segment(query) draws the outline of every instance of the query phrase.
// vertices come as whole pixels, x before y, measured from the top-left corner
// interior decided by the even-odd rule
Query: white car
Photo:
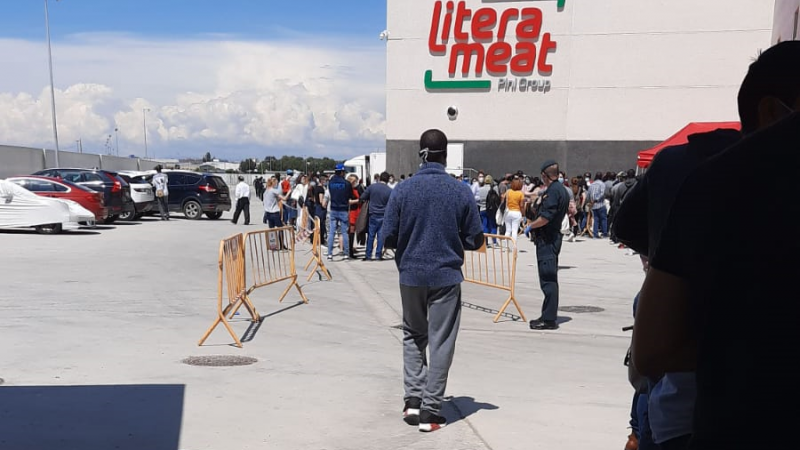
[[[131,190],[131,197],[135,204],[135,213],[131,211],[122,212],[119,219],[128,221],[138,219],[157,208],[155,195],[153,187],[145,178],[148,174],[147,172],[121,171],[118,173],[129,183]]]
[[[39,196],[14,183],[0,179],[0,229],[35,228],[40,234],[57,234],[64,230],[71,230],[80,228],[80,222],[93,223],[96,219],[95,215],[75,202],[69,200],[53,199]]]

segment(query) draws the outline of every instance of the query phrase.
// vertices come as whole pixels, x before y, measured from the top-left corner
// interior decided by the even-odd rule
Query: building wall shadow
[[[185,385],[104,385],[97,386],[0,386],[0,450],[35,450],[58,449],[104,450],[179,450]]]

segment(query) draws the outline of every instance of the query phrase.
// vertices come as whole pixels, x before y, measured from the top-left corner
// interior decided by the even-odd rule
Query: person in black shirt
[[[315,217],[319,218],[320,224],[320,236],[321,242],[327,242],[327,229],[326,225],[327,217],[327,204],[325,200],[325,191],[327,184],[327,175],[321,175],[317,184],[313,190],[313,197],[315,200]]]
[[[675,200],[642,290],[633,336],[633,362],[639,372],[655,380],[667,372],[697,371],[697,394],[690,450],[764,448],[766,430],[790,430],[800,418],[795,407],[800,400],[793,371],[787,369],[800,355],[797,344],[800,339],[800,305],[796,293],[796,280],[800,272],[800,242],[793,238],[776,242],[773,236],[782,236],[780,219],[791,204],[783,194],[796,191],[796,181],[790,177],[777,177],[766,182],[770,166],[798,167],[800,159],[800,89],[800,41],[781,43],[763,53],[750,69],[740,91],[739,102],[744,140],[707,161],[687,177]],[[750,188],[719,193],[720,186],[730,186],[730,181],[745,174],[761,180]],[[738,216],[723,228],[708,229],[707,217],[723,217],[734,213]]]
[[[545,192],[536,218],[530,226],[534,234],[534,240],[536,247],[540,285],[544,295],[541,318],[530,321],[530,328],[536,330],[554,330],[558,328],[557,321],[557,314],[559,299],[559,290],[557,274],[558,268],[558,259],[561,249],[563,238],[561,227],[569,205],[569,198],[564,185],[558,182],[559,172],[559,165],[551,160],[544,163],[541,169],[542,180],[547,188]]]

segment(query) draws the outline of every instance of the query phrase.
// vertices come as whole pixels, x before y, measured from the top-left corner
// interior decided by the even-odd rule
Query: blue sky
[[[377,0],[322,1],[318,0],[285,1],[273,0],[62,0],[50,0],[51,33],[55,39],[73,34],[91,32],[126,32],[156,36],[184,37],[201,34],[216,33],[232,34],[250,39],[281,38],[288,29],[304,33],[359,36],[374,38],[384,27],[386,20],[386,2]],[[3,11],[0,17],[0,36],[33,39],[41,38],[43,25],[43,1],[31,0],[3,0]]]
[[[120,154],[144,154],[143,110],[147,109],[147,140],[150,151],[164,157],[195,157],[209,151],[216,156],[232,159],[289,154],[345,158],[382,149],[385,145],[385,44],[377,38],[386,23],[386,1],[377,0],[327,1],[225,0],[49,0],[60,144],[65,148],[81,138],[86,152],[105,153],[108,135],[119,129]],[[0,64],[7,69],[0,76],[0,144],[53,148],[45,41],[44,37],[44,0],[2,0],[3,8],[0,18]]]

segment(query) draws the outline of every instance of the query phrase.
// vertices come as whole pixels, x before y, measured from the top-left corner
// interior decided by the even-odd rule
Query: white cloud
[[[349,156],[384,146],[384,89],[385,53],[381,43],[365,45],[345,40],[328,39],[260,42],[228,40],[146,40],[132,35],[76,35],[65,41],[53,43],[59,135],[62,147],[68,148],[80,137],[86,148],[102,152],[108,135],[118,126],[122,154],[143,154],[143,108],[147,108],[148,147],[159,156],[200,156],[207,150],[221,157],[264,156],[268,154],[293,154]],[[5,68],[14,68],[4,73],[0,96],[0,143],[42,147],[52,147],[52,134],[45,45],[24,40],[0,40],[0,60]]]

